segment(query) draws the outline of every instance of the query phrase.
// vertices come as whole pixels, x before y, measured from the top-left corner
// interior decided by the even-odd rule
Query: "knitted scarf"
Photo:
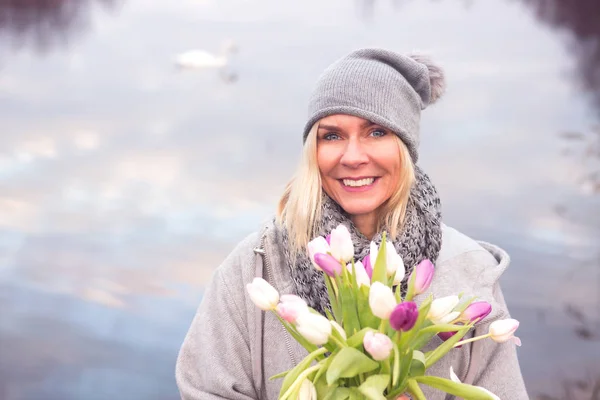
[[[405,278],[401,284],[401,292],[404,296],[406,292],[407,281],[414,266],[424,259],[428,259],[435,263],[440,250],[442,237],[441,228],[441,203],[436,190],[429,178],[419,167],[415,167],[415,182],[411,190],[403,226],[393,245],[405,264],[406,272]],[[307,302],[309,306],[323,314],[325,309],[331,310],[325,282],[321,272],[316,270],[310,260],[306,251],[302,251],[296,254],[292,254],[289,244],[289,236],[286,229],[280,227],[282,240],[284,256],[294,282],[296,294]],[[370,240],[357,230],[347,213],[334,201],[329,196],[324,195],[321,220],[319,224],[319,235],[325,236],[340,224],[344,224],[351,234],[355,252],[355,260],[361,260],[369,253],[370,245]],[[375,243],[380,244],[382,239],[382,232],[378,232],[372,239]]]

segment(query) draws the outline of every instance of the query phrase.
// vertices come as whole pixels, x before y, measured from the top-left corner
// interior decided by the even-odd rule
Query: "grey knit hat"
[[[443,94],[445,87],[444,73],[441,68],[435,65],[424,55],[402,55],[385,49],[367,48],[354,51],[330,65],[319,78],[309,101],[309,120],[305,126],[303,140],[305,140],[311,128],[319,120],[332,114],[346,114],[364,118],[391,130],[399,136],[407,146],[414,162],[418,161],[420,111],[433,103]]]

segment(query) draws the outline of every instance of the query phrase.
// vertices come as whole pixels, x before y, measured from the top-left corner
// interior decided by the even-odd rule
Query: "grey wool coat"
[[[182,400],[247,400],[254,399],[277,400],[282,379],[268,380],[271,376],[290,369],[307,355],[306,350],[291,338],[273,314],[259,311],[246,294],[246,286],[256,275],[258,266],[264,273],[264,277],[282,294],[293,293],[293,283],[284,262],[278,230],[268,223],[261,232],[254,233],[243,240],[216,270],[206,291],[181,348],[176,365],[176,379]],[[462,292],[489,302],[492,306],[492,312],[476,326],[475,335],[487,334],[489,324],[495,320],[510,317],[498,280],[509,263],[509,257],[505,251],[488,243],[478,242],[447,226],[442,227],[442,247],[436,265],[435,275],[429,290],[416,298],[418,304],[431,293],[437,298]],[[504,400],[525,400],[529,398],[522,378],[515,345],[512,341],[500,344],[486,338],[453,350],[428,370],[428,374],[448,378],[451,365],[461,381],[484,387]],[[450,400],[454,397],[434,389],[421,386],[428,400]],[[428,345],[427,351],[441,344],[437,335]]]

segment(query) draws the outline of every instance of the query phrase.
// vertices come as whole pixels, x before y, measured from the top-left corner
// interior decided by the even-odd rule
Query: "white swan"
[[[236,47],[233,41],[226,41],[223,45],[219,55],[216,55],[204,50],[199,50],[195,49],[184,52],[176,56],[175,64],[181,68],[193,69],[210,68],[221,68],[226,67],[229,61],[228,58],[230,54],[236,51]]]

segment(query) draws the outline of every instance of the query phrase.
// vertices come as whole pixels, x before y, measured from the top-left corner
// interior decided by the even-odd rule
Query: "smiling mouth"
[[[342,182],[344,186],[353,187],[359,187],[368,186],[374,183],[374,182],[376,178],[372,177],[371,178],[353,179],[341,179]]]

